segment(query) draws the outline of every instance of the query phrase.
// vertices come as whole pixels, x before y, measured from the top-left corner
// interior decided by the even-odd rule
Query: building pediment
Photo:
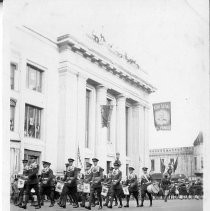
[[[140,71],[142,71],[140,69],[132,67],[132,65],[128,68],[129,65],[119,62],[117,58],[109,54],[104,50],[102,46],[92,43],[93,44],[87,43],[82,43],[72,36],[68,34],[58,37],[57,42],[58,47],[60,52],[68,49],[78,54],[84,58],[95,64],[123,80],[124,80],[135,86],[136,86],[144,90],[145,92],[150,93],[154,92],[156,89],[146,80],[142,79]]]

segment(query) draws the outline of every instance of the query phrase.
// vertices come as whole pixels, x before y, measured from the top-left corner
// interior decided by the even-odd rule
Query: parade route
[[[138,210],[147,211],[145,210],[152,211],[198,211],[202,211],[203,209],[203,200],[169,200],[166,204],[164,201],[160,200],[155,200],[157,201],[153,201],[153,207],[149,207],[149,201],[145,201],[145,203],[144,207],[135,208],[136,204],[132,201],[129,208],[125,208],[119,209],[116,207],[111,208],[113,209],[108,209],[107,207],[103,207],[103,210],[120,210],[124,211],[133,210],[133,211]],[[72,210],[83,211],[88,209],[81,208],[77,208],[77,209],[71,207],[73,206],[69,205],[68,204],[66,209],[61,208],[57,205],[56,205],[52,208],[49,207],[49,203],[45,203],[45,206],[38,210],[53,211],[59,211],[64,210],[62,211]],[[11,207],[10,211],[19,211],[24,210],[24,209],[11,205]],[[30,206],[30,203],[26,210],[30,211],[34,211],[36,207]],[[94,207],[93,206],[92,210],[98,210],[98,206]]]

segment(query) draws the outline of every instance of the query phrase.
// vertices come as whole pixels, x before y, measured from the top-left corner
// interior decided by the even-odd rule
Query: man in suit
[[[150,194],[147,190],[147,186],[151,184],[152,183],[151,180],[152,180],[150,175],[147,172],[148,167],[147,169],[147,167],[143,167],[142,169],[143,171],[143,175],[141,177],[141,203],[140,207],[144,207],[143,206],[144,199],[147,193],[148,196],[150,201],[150,208],[152,205],[152,197],[151,192]]]
[[[118,208],[122,208],[122,200],[121,196],[122,192],[122,187],[120,181],[121,183],[122,176],[122,172],[119,170],[120,164],[119,162],[115,161],[114,165],[114,169],[112,175],[113,175],[112,180],[112,191],[111,195],[110,204],[108,207],[108,208],[112,208],[112,205],[115,194],[118,197],[120,204]]]
[[[138,191],[138,183],[137,176],[134,172],[135,169],[133,167],[129,167],[129,175],[128,173],[127,179],[125,185],[129,186],[128,187],[129,193],[129,195],[126,196],[127,204],[123,207],[129,207],[129,204],[130,196],[132,193],[136,201],[137,205],[137,207],[139,207],[138,196],[139,192]]]
[[[37,175],[39,170],[39,166],[36,162],[37,156],[31,156],[31,164],[29,165],[28,176],[27,175],[28,181],[26,185],[26,194],[25,201],[21,207],[25,209],[27,208],[27,204],[29,199],[29,195],[32,188],[35,190],[35,194],[37,195],[37,200],[38,204],[35,208],[35,209],[39,209],[41,208],[40,199],[40,195],[38,183],[38,179]]]
[[[91,170],[91,184],[90,193],[89,206],[85,207],[87,209],[91,210],[91,202],[92,202],[94,198],[94,194],[95,192],[97,193],[97,197],[99,201],[99,209],[102,209],[102,199],[101,194],[102,188],[101,181],[103,178],[103,169],[99,166],[98,165],[98,161],[100,161],[96,158],[93,158],[92,160],[94,165]]]
[[[75,208],[79,207],[77,199],[77,182],[76,184],[77,176],[77,168],[73,166],[74,159],[70,158],[68,159],[69,165],[65,174],[64,179],[65,184],[64,186],[61,195],[61,199],[62,199],[60,203],[60,207],[66,208],[67,194],[70,193],[75,204],[73,207],[74,208]]]
[[[44,161],[43,162],[43,167],[44,167],[41,173],[40,182],[41,180],[40,189],[41,201],[41,205],[44,205],[43,198],[45,194],[48,196],[51,202],[50,206],[48,207],[53,207],[55,202],[54,201],[54,184],[53,180],[54,176],[53,177],[53,172],[50,168],[51,163]]]

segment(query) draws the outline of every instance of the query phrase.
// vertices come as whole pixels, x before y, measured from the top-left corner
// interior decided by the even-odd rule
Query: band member
[[[120,160],[120,153],[118,152],[117,151],[116,156],[115,162],[119,163],[120,167],[122,164]]]
[[[136,201],[137,205],[137,207],[139,207],[138,196],[139,192],[138,191],[138,185],[137,176],[134,172],[135,169],[133,167],[129,167],[129,172],[125,185],[130,186],[128,187],[129,193],[129,195],[126,196],[127,204],[123,207],[129,207],[129,204],[130,196],[132,193]]]
[[[120,182],[121,182],[122,177],[122,173],[119,169],[120,165],[120,163],[116,162],[114,164],[113,176],[112,181],[112,191],[111,195],[110,204],[108,207],[108,208],[112,208],[112,205],[115,194],[118,197],[120,204],[118,208],[122,208],[122,200],[121,196],[122,192],[122,187]]]
[[[161,181],[161,188],[163,189],[164,195],[164,201],[167,202],[167,200],[169,193],[171,182],[169,177],[168,174],[165,174],[163,179]]]
[[[84,175],[85,174],[81,173],[81,168],[77,168],[77,201],[80,201],[81,200],[81,196],[82,190],[81,188],[83,184],[84,179]]]
[[[147,172],[148,167],[147,169],[147,167],[143,167],[142,169],[143,171],[143,175],[141,177],[141,203],[140,207],[143,207],[144,199],[146,195],[147,194],[149,198],[150,202],[150,206],[152,206],[152,199],[151,192],[150,194],[147,190],[147,186],[151,184],[151,177]]]
[[[69,165],[67,169],[66,174],[64,176],[64,180],[65,184],[62,191],[61,196],[60,208],[61,207],[66,208],[67,194],[70,193],[75,204],[73,207],[74,208],[75,208],[79,207],[77,199],[77,185],[76,181],[77,177],[77,168],[73,166],[74,159],[70,158],[68,159]]]
[[[22,160],[23,166],[23,173],[24,174],[20,175],[20,178],[24,180],[24,187],[20,189],[19,198],[19,200],[17,204],[16,205],[20,207],[22,206],[23,201],[24,191],[26,190],[27,180],[29,172],[28,160],[27,159],[23,159],[25,160]]]
[[[36,196],[37,194],[37,199],[38,205],[34,207],[36,208],[34,209],[39,209],[41,208],[40,199],[40,195],[38,183],[38,179],[37,175],[39,170],[39,166],[36,162],[37,156],[31,156],[31,163],[29,167],[28,174],[28,180],[26,186],[26,193],[25,200],[22,206],[21,207],[25,209],[27,208],[27,204],[29,199],[29,195],[31,191],[32,187],[35,191]]]
[[[195,195],[195,199],[199,200],[202,196],[203,192],[203,190],[202,183],[200,178],[199,178],[195,181],[194,185]]]
[[[86,162],[86,167],[84,177],[84,183],[90,183],[91,179],[92,179],[92,175],[91,168],[92,164],[88,162]],[[81,207],[85,207],[85,203],[87,195],[88,194],[83,192],[82,195],[82,203],[80,205]]]
[[[90,195],[89,202],[89,206],[85,207],[87,209],[91,210],[91,203],[93,200],[95,191],[97,193],[97,197],[99,201],[99,208],[97,209],[102,209],[102,199],[101,194],[102,188],[101,181],[103,178],[103,171],[101,167],[97,165],[99,160],[97,158],[93,158],[92,160],[94,165],[91,170],[92,173],[90,174],[92,175],[91,182]]]
[[[45,194],[49,197],[51,203],[49,207],[53,207],[55,202],[54,201],[54,184],[53,180],[54,176],[53,177],[53,172],[50,168],[51,163],[44,161],[43,162],[43,167],[44,167],[41,173],[40,182],[41,180],[40,189],[41,201],[41,205],[44,205],[43,198]]]
[[[108,187],[108,192],[106,198],[106,202],[105,200],[104,206],[108,206],[109,202],[109,198],[111,197],[112,189],[111,187],[113,174],[113,169],[115,168],[111,167],[109,168],[109,172],[105,181],[104,180],[104,184]]]

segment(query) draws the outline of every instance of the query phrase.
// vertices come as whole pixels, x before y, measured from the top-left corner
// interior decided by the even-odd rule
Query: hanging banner
[[[109,127],[110,122],[111,118],[112,111],[113,109],[113,105],[101,105],[101,115],[102,123],[102,127]]]
[[[156,130],[171,130],[171,103],[169,102],[165,102],[161,103],[153,104],[154,123],[156,128]]]

